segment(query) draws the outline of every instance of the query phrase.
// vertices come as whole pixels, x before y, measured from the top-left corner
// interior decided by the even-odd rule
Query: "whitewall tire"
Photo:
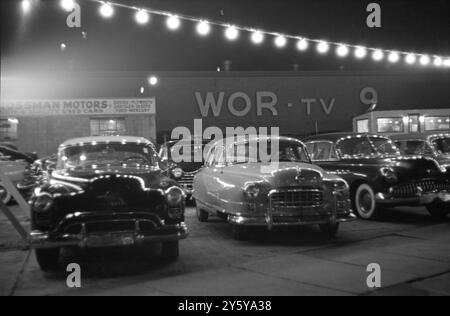
[[[360,184],[356,190],[354,198],[354,206],[358,216],[362,218],[367,220],[375,218],[377,214],[376,196],[374,191],[370,185],[366,184]]]

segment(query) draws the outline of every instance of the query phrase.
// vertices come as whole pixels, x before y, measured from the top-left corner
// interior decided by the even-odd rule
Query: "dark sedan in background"
[[[180,141],[173,141],[167,142],[160,147],[159,155],[163,166],[162,168],[168,173],[170,177],[177,181],[183,188],[188,199],[191,199],[193,194],[193,181],[195,176],[203,166],[205,154],[208,152],[208,145],[211,140],[182,140]]]
[[[398,149],[391,139],[377,135],[346,133],[337,133],[312,137],[305,140],[306,145],[313,161],[325,170],[340,176],[350,184],[353,208],[362,219],[371,219],[375,217],[381,206],[393,207],[398,206],[425,206],[434,217],[445,217],[450,211],[450,181],[444,167],[439,165],[435,159],[422,156],[409,157],[401,155]]]
[[[447,169],[448,176],[450,177],[450,133],[415,133],[411,134],[392,135],[391,137],[399,149],[402,155],[409,156],[416,156],[418,155],[433,158],[438,161],[439,164]]]

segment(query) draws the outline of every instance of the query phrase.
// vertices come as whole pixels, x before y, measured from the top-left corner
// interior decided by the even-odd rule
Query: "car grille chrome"
[[[315,189],[300,189],[296,190],[275,191],[270,194],[270,201],[272,209],[276,210],[279,209],[292,209],[311,208],[315,208],[319,207],[323,204],[324,200],[324,196],[323,191]]]
[[[193,172],[189,173],[184,173],[180,180],[178,181],[179,183],[184,189],[189,190],[193,190],[193,182],[194,178],[197,173],[198,172]]]
[[[450,191],[450,183],[439,182],[434,180],[425,180],[427,181],[422,181],[415,183],[404,184],[394,187],[392,194],[396,197],[414,197],[422,193],[428,193],[438,191]]]

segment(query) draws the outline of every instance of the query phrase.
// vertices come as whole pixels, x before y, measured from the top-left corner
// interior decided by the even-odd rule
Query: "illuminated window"
[[[400,133],[404,132],[404,125],[403,118],[399,117],[401,118],[381,118],[377,119],[378,132],[381,133]]]
[[[97,119],[90,119],[90,136],[103,136],[122,135],[126,134],[125,123],[125,118],[101,118]]]
[[[369,120],[367,119],[363,119],[365,120],[358,120],[357,123],[357,133],[369,133]]]
[[[409,118],[409,131],[412,133],[419,132],[420,130],[420,116],[418,115],[410,115]]]
[[[13,141],[17,140],[18,136],[18,125],[19,123],[17,119],[0,119],[0,141]]]
[[[433,131],[450,130],[450,117],[446,116],[447,117],[425,117],[425,130],[428,131]]]

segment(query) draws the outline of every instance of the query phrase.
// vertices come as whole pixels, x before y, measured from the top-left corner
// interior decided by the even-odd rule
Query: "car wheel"
[[[433,218],[439,219],[441,220],[446,219],[447,215],[450,214],[450,203],[432,203],[434,204],[426,205],[427,209]]]
[[[244,227],[237,225],[232,225],[232,235],[235,240],[237,240],[241,241],[246,240],[248,236],[247,231]]]
[[[209,218],[209,213],[202,209],[201,208],[198,204],[197,202],[196,205],[196,211],[197,217],[200,222],[207,222]]]
[[[375,218],[377,214],[377,210],[376,199],[375,193],[371,186],[367,184],[361,184],[356,190],[353,200],[354,202],[354,207],[356,211],[358,216],[362,218],[367,220]]]
[[[58,248],[52,248],[50,249],[36,249],[35,252],[36,258],[39,265],[42,271],[51,271],[55,270],[58,266],[58,264],[60,253],[60,249]]]
[[[4,186],[0,182],[0,199],[5,205],[9,204],[12,198],[11,194],[10,194]]]
[[[335,237],[337,234],[339,230],[339,223],[334,224],[328,223],[329,224],[325,224],[319,225],[320,229],[324,235],[325,234],[328,237]]]
[[[162,244],[162,257],[166,260],[171,261],[175,261],[178,259],[179,255],[179,242],[177,241],[173,242],[166,242]]]

